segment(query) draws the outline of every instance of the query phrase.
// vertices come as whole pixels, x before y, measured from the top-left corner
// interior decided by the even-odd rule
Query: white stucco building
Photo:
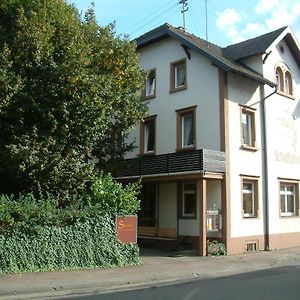
[[[143,177],[142,207],[139,219],[139,236],[174,240],[198,249],[200,255],[206,255],[206,239],[219,239],[225,243],[229,254],[258,250],[300,246],[300,222],[299,199],[300,167],[300,48],[290,28],[286,27],[245,42],[221,48],[171,25],[165,24],[136,39],[142,69],[149,73],[142,99],[149,106],[149,117],[136,127],[130,136],[131,140],[136,140],[137,150],[126,155],[124,167],[118,175],[119,179],[128,180]]]

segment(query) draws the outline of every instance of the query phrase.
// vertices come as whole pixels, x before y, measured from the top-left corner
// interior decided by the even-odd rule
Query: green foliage
[[[50,226],[57,226],[61,227],[76,223],[77,221],[82,222],[101,215],[109,215],[113,219],[118,215],[127,215],[136,214],[140,207],[140,202],[138,199],[141,187],[140,182],[129,184],[125,186],[115,180],[109,175],[102,175],[92,183],[90,192],[86,192],[84,196],[63,194],[63,197],[58,198],[50,193],[44,193],[40,191],[36,197],[33,193],[20,194],[17,196],[0,195],[0,234],[15,231],[21,231],[27,233],[36,231],[37,227]]]
[[[31,193],[22,195],[21,193],[18,197],[12,196],[0,195],[0,234],[18,231],[29,233],[36,231],[36,228],[42,226],[64,226],[75,223],[78,220],[82,219],[86,215],[85,211],[81,209],[81,198],[73,196],[74,197],[68,199],[69,206],[62,208],[59,201],[48,193],[44,197],[41,193],[39,200]]]
[[[208,255],[216,256],[223,255],[227,255],[227,251],[225,245],[223,243],[216,240],[210,241],[208,239],[207,244],[207,249]]]
[[[67,191],[72,194],[82,193],[97,174],[92,165],[88,163],[88,157],[98,156],[100,168],[104,169],[125,152],[132,148],[132,144],[126,145],[121,141],[139,120],[145,115],[145,106],[140,102],[139,92],[143,82],[143,74],[139,69],[138,57],[135,51],[135,45],[125,38],[117,36],[112,25],[103,28],[98,26],[92,9],[88,11],[83,19],[79,15],[77,10],[63,0],[12,0],[0,2],[0,181],[0,193],[14,193],[33,190],[38,182],[42,189],[59,195]]]
[[[131,183],[125,186],[115,180],[109,175],[103,175],[95,180],[91,188],[91,192],[85,196],[85,200],[88,204],[91,212],[97,213],[102,212],[113,216],[118,215],[127,215],[136,214],[140,208],[140,201],[138,200],[138,196],[140,192],[141,186],[140,182]]]
[[[114,223],[109,216],[102,216],[95,219],[89,220],[83,223],[76,223],[72,225],[64,227],[39,227],[37,231],[33,234],[21,232],[15,232],[12,234],[0,235],[0,273],[12,273],[72,269],[110,267],[138,264],[139,262],[138,254],[139,254],[138,246],[133,244],[122,244],[117,241],[115,235]]]

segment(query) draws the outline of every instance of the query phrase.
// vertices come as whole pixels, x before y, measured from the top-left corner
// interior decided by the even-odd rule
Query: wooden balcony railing
[[[137,176],[171,174],[183,172],[193,172],[195,171],[204,172],[225,173],[225,152],[205,149],[198,149],[200,150],[164,154],[149,156],[141,156],[136,158],[120,161],[118,171],[114,175],[117,177],[133,177]]]

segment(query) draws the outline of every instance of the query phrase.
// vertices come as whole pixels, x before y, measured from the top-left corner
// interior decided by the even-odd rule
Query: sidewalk
[[[141,258],[144,264],[137,266],[133,266],[110,269],[68,271],[37,273],[29,273],[17,275],[0,275],[0,299],[40,299],[45,298],[60,299],[69,295],[73,295],[85,293],[106,292],[117,289],[118,290],[130,289],[130,288],[165,284],[182,280],[187,280],[196,278],[210,278],[223,276],[282,266],[300,266],[300,248],[295,248],[291,249],[278,250],[267,252],[250,253],[232,256],[212,257],[186,256],[168,256],[168,253],[150,250],[142,251]]]

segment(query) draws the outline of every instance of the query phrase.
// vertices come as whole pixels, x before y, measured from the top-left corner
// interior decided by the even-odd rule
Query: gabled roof
[[[254,38],[235,44],[229,46],[225,48],[223,48],[223,51],[224,55],[231,59],[236,60],[242,59],[248,57],[259,54],[262,54],[266,52],[266,51],[269,47],[282,33],[288,27],[286,26],[272,32],[262,35],[258,37]]]
[[[170,37],[182,43],[183,46],[195,51],[204,56],[208,58],[214,64],[225,71],[230,71],[247,77],[258,81],[271,86],[276,86],[276,84],[263,77],[262,75],[242,64],[233,60],[225,55],[222,48],[187,32],[180,28],[176,28],[166,23],[165,24],[152,30],[141,36],[135,40],[137,44],[137,48],[140,49],[154,43],[167,38]]]

